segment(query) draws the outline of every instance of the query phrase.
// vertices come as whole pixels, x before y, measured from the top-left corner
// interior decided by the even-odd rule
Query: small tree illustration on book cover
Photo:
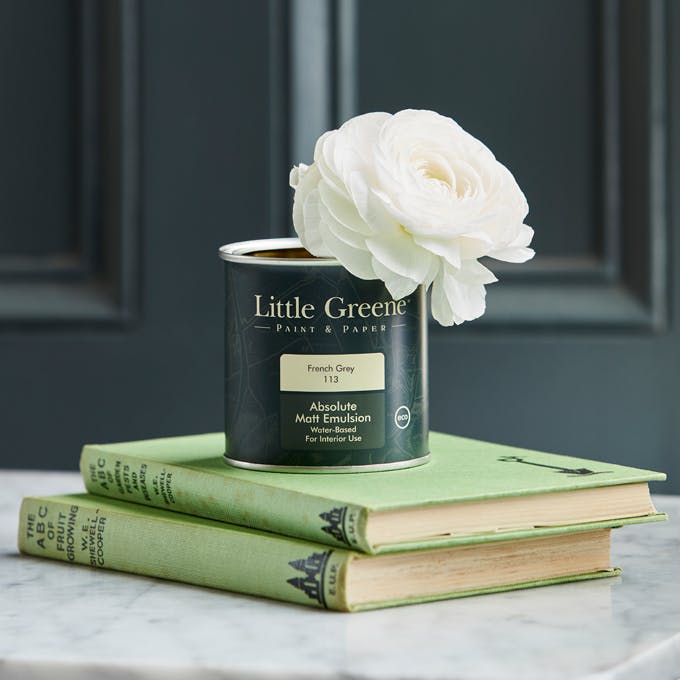
[[[294,190],[293,223],[304,247],[316,257],[335,257],[349,272],[361,279],[382,279],[395,301],[412,293],[420,284],[431,289],[432,316],[442,325],[448,326],[477,318],[485,312],[485,285],[497,281],[493,273],[478,261],[482,256],[519,264],[532,258],[533,229],[523,223],[528,213],[528,203],[510,171],[494,157],[492,151],[452,120],[429,110],[404,110],[393,115],[380,112],[362,114],[345,122],[339,129],[326,132],[316,142],[313,164],[294,166],[289,179]]]
[[[327,563],[332,551],[325,551],[323,552],[315,552],[305,558],[290,561],[289,565],[304,575],[288,579],[287,583],[302,591],[310,598],[327,607],[324,592],[324,578]]]

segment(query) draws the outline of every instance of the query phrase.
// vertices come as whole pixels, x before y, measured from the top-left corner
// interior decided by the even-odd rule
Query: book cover
[[[218,433],[121,443],[85,445],[79,466],[88,492],[180,512],[371,553],[468,542],[469,536],[444,535],[383,545],[370,540],[366,530],[369,518],[386,511],[440,506],[452,503],[461,503],[626,485],[666,479],[662,473],[590,460],[532,451],[433,432],[430,436],[431,462],[421,467],[377,473],[333,474],[296,474],[245,470],[228,466],[223,459],[224,434]],[[504,537],[525,537],[527,528],[537,535],[553,533],[583,522],[556,523],[552,526],[524,526],[505,529]],[[609,522],[609,526],[666,518],[652,510],[642,512],[635,518],[612,517],[606,506],[594,520]],[[476,540],[494,540],[496,532],[487,532]]]
[[[560,536],[372,556],[215,521],[84,494],[46,497],[24,498],[20,514],[18,540],[20,552],[75,564],[109,569],[255,595],[317,607],[346,611],[368,609],[615,575],[621,572],[609,566],[609,530],[578,532]],[[512,565],[501,574],[500,568],[506,564]],[[406,559],[410,565],[410,571],[401,564]]]

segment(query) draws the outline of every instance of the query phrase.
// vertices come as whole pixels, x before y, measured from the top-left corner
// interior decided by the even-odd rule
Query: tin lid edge
[[[299,238],[291,237],[289,238],[259,239],[236,242],[224,245],[219,248],[219,257],[226,261],[268,266],[272,265],[279,266],[342,266],[335,258],[278,258],[274,257],[260,258],[253,257],[251,253],[264,250],[280,250],[303,247]]]

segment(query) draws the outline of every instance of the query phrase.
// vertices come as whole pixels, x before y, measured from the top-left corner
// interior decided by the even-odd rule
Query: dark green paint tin
[[[381,280],[364,281],[353,276],[335,260],[310,256],[296,239],[268,239],[224,245],[218,253],[225,262],[226,284],[225,327],[225,405],[226,461],[239,467],[292,472],[353,472],[404,468],[422,464],[429,458],[428,439],[426,314],[425,291],[421,288],[405,299],[394,302]]]

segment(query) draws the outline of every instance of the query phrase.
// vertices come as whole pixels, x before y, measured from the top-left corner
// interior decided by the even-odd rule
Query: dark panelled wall
[[[79,32],[87,21],[93,24],[85,40],[97,58],[91,63],[98,105],[92,139],[80,140],[75,154],[85,153],[80,145],[102,144],[104,136],[120,145],[133,144],[127,161],[139,175],[138,187],[128,187],[128,196],[108,195],[106,207],[98,207],[105,183],[119,184],[119,157],[99,157],[89,179],[98,185],[92,195],[98,206],[82,229],[108,256],[115,249],[128,278],[123,292],[97,256],[88,273],[60,271],[76,256],[57,254],[50,259],[19,257],[5,238],[0,256],[0,417],[4,442],[0,462],[7,467],[44,468],[76,468],[81,444],[221,429],[223,280],[217,249],[222,243],[255,235],[268,225],[268,8],[265,2],[110,2],[32,2],[29,17],[20,0],[4,3],[7,23],[48,22],[42,11],[59,6],[64,16],[76,15]],[[18,221],[5,204],[0,205],[1,232],[33,238],[34,253],[42,252],[42,226]],[[61,108],[70,105],[68,89],[44,93],[39,105],[60,115],[55,146],[80,125],[62,120]],[[27,78],[32,70],[21,61],[23,33],[15,29],[3,47],[3,70],[24,69]],[[32,137],[32,122],[15,115],[3,135]],[[2,108],[29,95],[3,76]],[[33,215],[32,203],[43,199],[28,182],[15,202]],[[24,160],[39,168],[43,158],[33,145],[23,143]],[[22,315],[11,302],[24,294],[32,299],[32,316]],[[52,174],[80,172],[79,164],[66,155]],[[58,78],[64,78],[68,64],[41,53]],[[101,119],[127,116],[128,131]],[[124,294],[134,302],[122,315],[116,307]],[[74,310],[66,319],[55,317],[55,306]],[[70,297],[60,290],[65,277],[76,292]],[[67,243],[77,255],[83,250],[83,239]],[[72,225],[59,214],[65,241]],[[11,173],[12,158],[1,157],[3,172]],[[77,207],[83,197],[71,191],[67,199]],[[50,22],[44,31],[63,30],[63,23]],[[131,90],[125,103],[118,98],[121,86]],[[61,148],[44,150],[49,162]],[[32,32],[35,49],[43,33]],[[102,11],[90,17],[91,5],[98,5]],[[48,292],[37,285],[47,281]],[[102,112],[104,98],[110,108]]]
[[[362,111],[424,106],[452,116],[489,144],[516,175],[529,200],[539,256],[530,265],[498,271],[502,282],[488,288],[489,312],[482,320],[453,329],[430,329],[431,425],[436,429],[520,445],[662,469],[671,475],[663,489],[680,492],[680,345],[677,268],[680,263],[680,125],[680,3],[649,1],[448,2],[391,0],[201,0],[101,0],[6,0],[0,7],[0,135],[4,152],[0,158],[0,426],[5,439],[0,466],[75,469],[81,444],[218,430],[222,421],[222,271],[215,250],[226,241],[288,233],[287,166],[292,161],[310,161],[312,140],[324,129]]]

